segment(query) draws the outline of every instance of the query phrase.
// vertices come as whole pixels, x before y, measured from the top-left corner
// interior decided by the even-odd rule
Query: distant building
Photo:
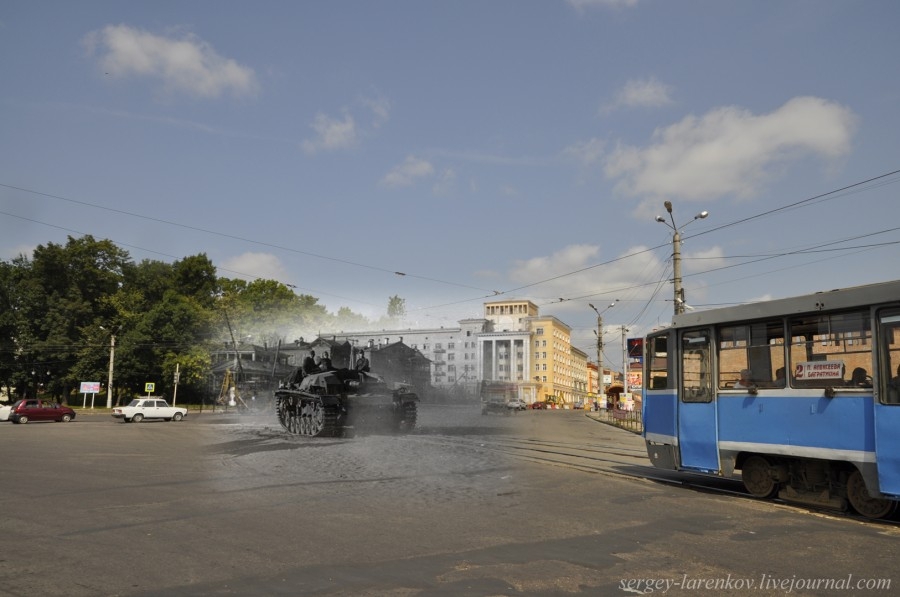
[[[211,393],[219,392],[227,371],[237,378],[244,392],[264,393],[271,391],[314,351],[319,358],[328,352],[333,368],[354,368],[359,354],[366,354],[372,371],[390,381],[407,383],[424,396],[432,389],[473,399],[477,397],[481,380],[513,383],[520,398],[526,402],[549,401],[562,405],[594,401],[598,392],[597,364],[589,362],[587,353],[571,345],[571,327],[551,315],[541,315],[537,305],[527,300],[505,300],[484,303],[484,318],[462,319],[456,327],[327,333],[308,341],[302,337],[273,347],[243,344],[237,346],[227,343],[212,352]],[[605,384],[610,385],[610,372],[604,367]]]
[[[288,375],[293,368],[290,362],[290,356],[274,348],[246,343],[239,344],[223,343],[221,347],[211,351],[211,364],[208,392],[213,399],[220,394],[228,371],[236,382],[242,393],[252,395],[265,396],[277,388],[278,380]]]
[[[484,303],[484,317],[460,320],[458,327],[348,332],[328,333],[299,350],[308,350],[327,337],[333,352],[336,344],[349,343],[354,353],[364,348],[368,355],[375,355],[385,348],[401,343],[422,356],[421,363],[429,363],[429,385],[445,391],[459,391],[474,399],[481,381],[502,381],[516,384],[520,398],[530,403],[539,400],[549,400],[564,404],[588,400],[590,386],[587,354],[571,345],[571,328],[554,316],[541,316],[537,305],[527,300],[504,300]],[[376,367],[373,357],[369,356],[374,371]]]

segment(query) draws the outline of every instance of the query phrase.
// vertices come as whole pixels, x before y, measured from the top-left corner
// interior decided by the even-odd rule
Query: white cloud
[[[603,155],[605,147],[605,141],[596,138],[592,138],[586,141],[577,143],[564,149],[563,154],[567,157],[576,161],[583,166],[590,166],[600,161]]]
[[[610,8],[632,7],[637,5],[638,0],[567,0],[567,3],[580,12],[593,7]]]
[[[110,25],[100,30],[89,33],[84,39],[84,43],[91,55],[97,52],[103,72],[116,76],[136,75],[159,79],[167,91],[183,92],[198,97],[215,98],[228,91],[238,95],[254,95],[259,88],[254,70],[219,55],[210,44],[189,33],[177,38],[164,37],[124,25]]]
[[[362,97],[357,101],[371,112],[371,120],[368,131],[365,126],[357,124],[357,118],[347,109],[343,109],[343,118],[333,118],[319,112],[310,126],[315,132],[315,138],[304,140],[301,145],[303,151],[308,154],[313,154],[325,151],[335,151],[349,149],[357,146],[365,137],[381,127],[389,120],[391,107],[390,100],[381,96],[375,97]],[[361,121],[366,120],[360,116]]]
[[[21,244],[14,247],[4,248],[0,254],[0,258],[8,260],[12,260],[20,257],[24,257],[32,260],[34,252],[38,245],[29,245]]]
[[[277,280],[282,282],[288,279],[288,274],[278,257],[267,253],[248,252],[226,260],[221,263],[220,268],[234,274],[252,279],[259,278]]]
[[[372,111],[373,116],[372,127],[376,129],[383,125],[390,117],[391,104],[389,100],[380,96],[378,97],[362,97],[361,102]]]
[[[572,272],[583,268],[592,263],[596,262],[600,251],[599,246],[584,244],[566,246],[552,255],[537,257],[527,260],[516,262],[510,273],[510,278],[517,283],[530,283],[558,275],[564,272]],[[572,294],[567,292],[566,296]]]
[[[607,159],[605,173],[610,179],[618,179],[616,190],[628,196],[643,196],[655,202],[664,197],[697,200],[733,195],[743,198],[754,196],[773,175],[772,171],[789,160],[811,155],[833,159],[848,154],[857,119],[850,110],[836,103],[813,97],[797,97],[769,114],[755,115],[746,110],[735,107],[718,108],[699,118],[690,116],[666,128],[655,131],[652,144],[644,148],[620,145]]]
[[[644,79],[637,79],[629,80],[622,89],[618,92],[614,101],[601,107],[601,113],[608,113],[618,108],[626,108],[639,107],[652,108],[661,107],[672,103],[671,94],[672,90],[671,86],[664,84],[654,77]]]
[[[380,184],[384,186],[394,188],[399,187],[410,186],[416,182],[416,180],[432,176],[434,173],[434,166],[429,162],[411,155],[407,157],[403,163],[395,167],[381,180]]]
[[[440,175],[432,190],[435,195],[446,196],[451,195],[456,188],[457,174],[452,168],[446,168]]]
[[[650,296],[655,287],[645,285],[648,280],[658,280],[665,270],[665,265],[657,256],[658,252],[648,250],[646,246],[629,247],[614,257],[607,258],[602,255],[599,246],[588,244],[578,244],[565,247],[553,254],[516,262],[507,275],[514,284],[529,285],[542,282],[532,290],[544,299],[535,298],[536,302],[559,296],[565,299],[554,307],[555,311],[583,310],[586,302],[619,299],[643,300]],[[582,300],[571,301],[574,297]]]
[[[345,113],[343,119],[335,119],[319,112],[310,126],[316,133],[315,139],[302,141],[302,149],[308,154],[313,154],[323,151],[333,151],[355,147],[359,141],[359,136],[356,124],[352,115]]]
[[[718,246],[714,246],[700,251],[685,251],[682,248],[682,262],[683,268],[687,273],[704,272],[728,265],[728,261],[724,257],[724,252],[722,248]]]

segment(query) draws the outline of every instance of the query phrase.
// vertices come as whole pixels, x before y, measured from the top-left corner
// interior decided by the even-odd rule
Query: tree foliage
[[[38,246],[31,255],[0,262],[0,385],[14,396],[22,397],[40,392],[65,400],[77,395],[80,381],[100,381],[106,385],[111,347],[115,338],[114,385],[116,401],[142,393],[146,382],[156,383],[157,391],[172,395],[176,366],[179,372],[178,402],[196,400],[209,386],[211,347],[231,342],[232,332],[238,339],[271,346],[332,326],[336,319],[312,296],[295,294],[288,286],[272,280],[245,281],[218,277],[215,266],[204,253],[167,263],[151,260],[134,263],[127,252],[108,240],[97,240],[90,236],[71,238],[63,245],[51,243]],[[348,310],[342,316],[360,318]]]

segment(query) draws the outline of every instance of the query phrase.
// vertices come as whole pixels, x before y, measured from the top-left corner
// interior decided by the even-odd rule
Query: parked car
[[[540,410],[543,409],[547,409],[548,407],[547,403],[543,401],[537,401],[533,403],[532,403],[530,407],[532,409]]]
[[[61,405],[55,401],[44,399],[24,399],[16,402],[11,408],[9,415],[9,420],[15,423],[24,424],[30,421],[51,421],[68,422],[74,419],[76,414],[74,410],[66,406]]]
[[[0,422],[4,421],[8,421],[12,406],[8,404],[0,405]]]
[[[507,408],[514,410],[527,410],[527,404],[521,399],[515,398],[510,400],[507,404]]]
[[[141,398],[132,400],[127,406],[114,408],[112,413],[112,417],[124,419],[125,422],[132,422],[137,423],[145,419],[158,419],[176,421],[182,420],[188,413],[187,409],[179,407],[170,406],[166,400],[156,397],[150,398]]]
[[[583,410],[585,407],[585,403],[582,401],[578,401],[574,403],[572,408],[576,410]]]

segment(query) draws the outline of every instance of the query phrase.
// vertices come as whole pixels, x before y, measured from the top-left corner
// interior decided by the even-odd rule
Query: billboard
[[[643,362],[643,350],[644,338],[631,338],[627,340],[627,354],[628,358],[637,362]]]

